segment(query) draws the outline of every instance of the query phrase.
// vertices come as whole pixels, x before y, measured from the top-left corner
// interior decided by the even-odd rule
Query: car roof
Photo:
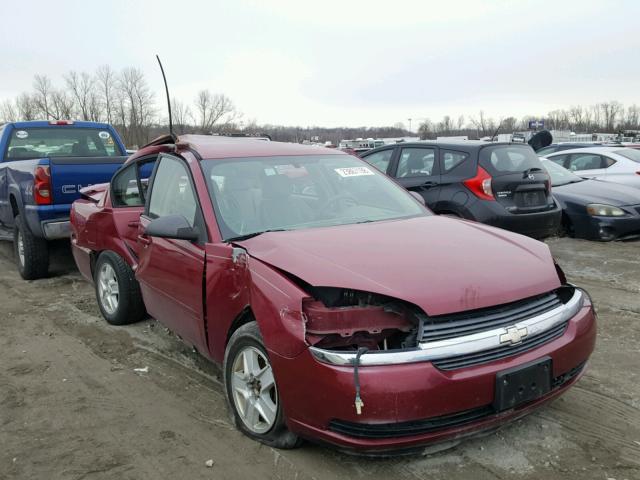
[[[61,128],[77,127],[84,128],[110,128],[110,124],[103,123],[83,121],[75,121],[71,124],[66,125],[53,125],[48,121],[22,121],[18,122],[12,122],[8,124],[13,126],[15,128],[39,128],[46,127],[57,126]]]
[[[328,155],[349,155],[337,149],[330,149],[323,147],[281,142],[266,141],[249,137],[228,137],[205,135],[189,135],[180,135],[177,140],[176,145],[179,150],[191,150],[197,152],[202,159],[243,158],[250,157],[283,156]]]
[[[596,153],[600,154],[607,153],[615,153],[615,152],[625,148],[624,146],[621,145],[617,146],[601,146],[581,148],[571,149],[555,152],[545,155],[549,157],[555,156],[560,154],[564,155],[574,153]]]
[[[449,148],[454,150],[477,151],[484,147],[493,146],[529,146],[528,144],[509,142],[490,142],[479,140],[462,140],[430,141],[409,142],[403,142],[385,145],[368,151],[367,153],[381,150],[386,148],[399,146],[402,147],[427,147],[431,146],[445,148]]]

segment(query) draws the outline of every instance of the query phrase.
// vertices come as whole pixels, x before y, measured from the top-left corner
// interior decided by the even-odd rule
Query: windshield
[[[499,145],[485,147],[481,149],[479,159],[481,166],[487,170],[492,176],[510,173],[523,172],[532,169],[542,169],[539,159],[530,146],[526,145]]]
[[[7,151],[7,159],[24,159],[48,157],[88,157],[119,156],[124,155],[112,137],[110,132],[102,129],[84,128],[76,128],[65,126],[60,127],[16,129],[11,134]]]
[[[629,148],[624,148],[626,149],[616,150],[614,153],[636,162],[640,163],[640,150],[631,149]]]
[[[583,179],[570,171],[558,165],[552,161],[548,160],[542,160],[542,164],[549,174],[552,182],[552,186],[560,186],[572,183],[583,181]]]
[[[383,174],[359,159],[346,155],[325,155],[243,158],[239,159],[207,160],[201,162],[206,177],[223,238],[227,239],[270,230],[289,230],[360,223],[420,216],[429,214],[407,192]]]

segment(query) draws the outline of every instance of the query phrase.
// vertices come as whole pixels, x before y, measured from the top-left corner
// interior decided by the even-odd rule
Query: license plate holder
[[[545,357],[524,365],[501,371],[496,374],[496,383],[494,403],[495,410],[499,412],[505,410],[511,409],[539,398],[550,392],[551,388],[552,366],[552,361],[550,357]]]

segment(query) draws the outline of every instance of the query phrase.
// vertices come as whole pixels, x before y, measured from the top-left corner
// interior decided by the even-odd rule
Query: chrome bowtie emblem
[[[526,327],[519,328],[514,326],[506,329],[505,333],[500,335],[499,340],[501,344],[509,343],[513,345],[521,343],[522,339],[527,336],[528,332]]]

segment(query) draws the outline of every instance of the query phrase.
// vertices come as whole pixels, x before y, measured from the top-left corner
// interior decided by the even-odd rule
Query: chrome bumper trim
[[[576,288],[573,296],[567,303],[547,312],[519,322],[505,328],[499,328],[464,336],[439,341],[420,343],[417,348],[402,350],[374,351],[361,355],[358,365],[367,366],[377,366],[432,361],[480,352],[509,344],[500,340],[515,328],[520,332],[526,331],[525,338],[537,335],[571,319],[577,314],[584,304],[584,292],[580,289]],[[314,347],[310,347],[311,354],[320,362],[341,366],[355,365],[356,352],[350,352],[327,350]]]

